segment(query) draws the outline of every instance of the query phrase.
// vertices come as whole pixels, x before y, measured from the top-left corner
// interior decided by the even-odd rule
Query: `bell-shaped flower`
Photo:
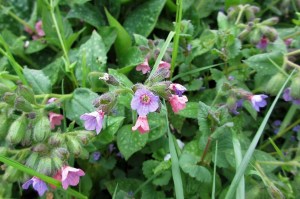
[[[169,97],[169,101],[171,105],[173,112],[176,113],[185,108],[186,106],[186,102],[188,102],[188,101],[187,97],[183,95],[184,96],[179,97],[181,96],[175,95],[171,95],[171,97]]]
[[[132,127],[133,132],[134,131],[138,130],[141,134],[148,132],[149,132],[150,128],[149,130],[149,126],[147,116],[139,116],[136,122],[135,126]]]
[[[102,124],[104,117],[104,112],[101,110],[97,111],[95,111],[90,113],[86,113],[80,116],[80,119],[83,120],[84,120],[84,125],[86,130],[96,130],[96,133],[99,134],[102,128]]]
[[[49,112],[49,114],[50,126],[52,130],[56,127],[54,126],[58,126],[61,125],[61,121],[62,121],[64,117],[63,115],[52,112]]]
[[[23,189],[28,189],[31,184],[33,188],[33,189],[37,191],[39,195],[40,196],[44,195],[44,194],[48,189],[48,188],[45,182],[36,177],[32,177],[31,179],[25,182],[22,186]]]
[[[259,112],[261,107],[265,107],[267,104],[266,100],[264,99],[268,98],[268,96],[263,94],[259,94],[261,95],[253,95],[249,96],[249,100],[250,100],[254,109],[258,112]]]

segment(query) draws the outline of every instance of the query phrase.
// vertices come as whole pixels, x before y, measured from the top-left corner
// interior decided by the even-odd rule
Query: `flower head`
[[[170,76],[170,64],[168,62],[162,61],[159,63],[158,69],[167,69],[168,73],[166,74],[165,78],[169,78]]]
[[[300,99],[294,99],[291,95],[291,88],[286,88],[283,93],[283,99],[286,101],[291,101],[295,104],[300,105]]]
[[[104,116],[104,112],[101,110],[97,111],[95,111],[90,113],[86,113],[80,116],[80,119],[85,121],[84,125],[86,130],[96,130],[96,133],[99,134],[102,128],[102,124]]]
[[[141,134],[148,132],[149,132],[149,126],[147,116],[139,116],[136,122],[135,126],[132,127],[133,132],[134,131],[138,130]]]
[[[263,36],[257,44],[256,47],[263,50],[267,48],[268,42],[268,41],[267,37]]]
[[[143,74],[145,74],[151,70],[150,65],[149,67],[148,59],[146,58],[143,63],[137,66],[136,69],[138,71],[142,71]]]
[[[52,112],[49,112],[49,114],[50,126],[52,130],[56,127],[54,126],[58,126],[61,125],[61,121],[62,121],[64,117],[63,115]]]
[[[181,96],[181,97],[177,95],[171,95],[171,97],[169,97],[169,101],[171,105],[173,111],[176,113],[181,110],[185,108],[186,107],[186,103],[188,100],[186,96]]]
[[[158,109],[159,105],[159,97],[155,95],[150,91],[146,89],[142,88],[136,91],[134,96],[131,102],[131,107],[133,110],[137,110],[139,116],[145,116],[150,112],[154,112]]]
[[[182,97],[182,95],[187,89],[183,86],[179,84],[175,83],[171,83],[173,84],[170,84],[169,89],[173,90],[177,96],[178,95],[180,97]]]
[[[41,37],[45,36],[45,33],[43,29],[42,28],[42,22],[40,19],[35,25],[36,33],[37,31],[37,36]]]
[[[76,186],[79,182],[80,176],[84,176],[86,174],[80,169],[74,168],[69,166],[65,166],[55,174],[54,178],[62,182],[62,188],[66,190],[70,184],[70,186]]]
[[[28,189],[31,184],[32,184],[34,191],[35,189],[38,193],[40,197],[41,196],[48,190],[48,188],[45,182],[36,177],[34,177],[24,183],[22,186],[23,189]]]
[[[260,107],[264,107],[268,104],[267,103],[265,99],[266,98],[269,96],[262,94],[258,95],[251,95],[249,98],[251,102],[254,109],[259,112],[260,111]]]

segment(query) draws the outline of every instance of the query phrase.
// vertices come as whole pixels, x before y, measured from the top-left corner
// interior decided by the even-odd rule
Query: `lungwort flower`
[[[249,100],[250,100],[254,109],[258,112],[259,112],[261,107],[265,107],[267,104],[266,100],[264,99],[268,98],[268,96],[263,94],[259,94],[261,95],[253,95],[249,96]]]
[[[149,126],[147,116],[139,116],[136,122],[135,126],[132,127],[133,132],[134,131],[138,130],[141,134],[148,132],[149,132],[150,128],[149,130]]]
[[[179,84],[175,83],[171,83],[173,84],[170,84],[169,89],[170,89],[175,92],[175,94],[179,96],[180,97],[182,97],[182,95],[187,89],[183,86]]]
[[[141,116],[145,116],[150,112],[154,112],[158,109],[159,105],[159,97],[155,95],[150,91],[146,89],[142,88],[136,91],[134,96],[131,102],[131,107],[133,110],[137,110],[138,115]]]
[[[63,115],[52,112],[49,112],[49,117],[51,128],[52,129],[56,128],[54,127],[57,126],[61,125],[61,122],[63,119],[64,118]]]
[[[86,131],[87,130],[96,130],[96,133],[99,134],[102,128],[102,124],[104,116],[104,112],[101,110],[97,111],[95,111],[90,113],[86,113],[80,116],[80,119],[85,121],[84,123]]]
[[[36,177],[34,177],[24,183],[22,186],[23,189],[28,189],[31,184],[33,188],[33,189],[37,191],[39,195],[40,196],[44,195],[44,194],[48,189],[48,188],[45,182]]]
[[[80,169],[74,168],[69,166],[65,166],[60,170],[58,171],[54,177],[56,179],[62,182],[62,185],[63,189],[67,189],[69,185],[70,186],[75,186],[79,183],[80,177],[80,176],[84,176],[86,174]]]
[[[171,105],[173,111],[176,113],[185,108],[186,106],[186,102],[188,102],[188,100],[186,96],[181,96],[181,97],[177,95],[171,95],[171,97],[169,97],[169,101]]]
[[[136,69],[137,71],[141,71],[144,75],[145,74],[151,70],[151,69],[148,63],[148,59],[146,58],[143,63],[137,66]]]

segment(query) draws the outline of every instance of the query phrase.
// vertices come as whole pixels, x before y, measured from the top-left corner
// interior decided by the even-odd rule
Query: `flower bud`
[[[156,93],[160,96],[166,99],[168,99],[171,95],[171,89],[170,91],[169,87],[171,83],[171,81],[164,81],[162,82],[158,82],[153,84],[150,88],[150,90],[155,92]]]
[[[261,40],[261,38],[262,35],[259,29],[255,29],[255,30],[251,32],[250,37],[250,41],[252,44],[256,44],[260,42],[259,41]]]
[[[89,157],[89,152],[84,148],[82,148],[82,150],[79,156],[79,158],[84,159],[88,159]]]
[[[52,173],[53,166],[52,165],[52,161],[51,157],[43,156],[45,157],[41,157],[38,164],[37,168],[37,172],[47,175],[51,175]]]
[[[1,97],[4,93],[9,92],[12,90],[4,84],[0,83],[0,95]]]
[[[239,7],[235,6],[234,7],[230,7],[227,11],[228,19],[233,19],[238,15],[239,11]]]
[[[68,150],[71,152],[69,153],[76,155],[74,156],[79,156],[82,150],[82,147],[80,142],[75,138],[71,136],[67,136],[67,144]]]
[[[262,33],[271,41],[272,41],[272,42],[276,40],[278,36],[278,34],[276,30],[277,29],[275,29],[271,27],[265,26],[261,26],[261,28],[260,28]]]
[[[279,72],[280,73],[275,74],[269,81],[267,84],[266,88],[266,92],[272,95],[276,95],[279,91],[284,83],[286,79],[284,75],[283,74]]]
[[[30,167],[31,168],[36,169],[37,165],[38,161],[39,163],[40,158],[38,153],[34,152],[33,151],[27,159],[26,162],[26,166]]]
[[[74,133],[76,132],[77,133],[76,138],[78,138],[84,145],[88,144],[88,143],[95,135],[93,132],[89,131],[81,130],[83,131],[75,131]]]
[[[55,157],[52,157],[52,160],[53,170],[57,170],[61,169],[63,165],[63,161],[57,156],[53,156]]]
[[[245,15],[248,21],[251,21],[255,19],[255,14],[260,11],[259,7],[253,6],[248,6],[245,10]]]
[[[51,131],[50,126],[50,122],[46,116],[42,116],[36,123],[33,130],[33,140],[36,142],[41,142],[45,140],[49,135]]]
[[[18,87],[18,94],[23,97],[29,102],[33,104],[35,104],[36,103],[33,90],[30,87],[23,85],[20,84]]]
[[[102,110],[102,111],[107,113],[113,108],[116,103],[116,98],[115,93],[111,92],[108,92],[103,94],[93,102],[93,105],[100,110]]]
[[[14,108],[17,110],[25,112],[31,112],[33,109],[31,105],[26,99],[21,96],[20,96],[16,98],[15,101]]]
[[[15,93],[7,92],[5,92],[3,97],[3,101],[12,106],[14,105],[15,100],[17,96]]]
[[[48,151],[48,147],[44,144],[42,143],[40,143],[38,144],[34,146],[33,146],[31,150],[34,152],[41,153],[39,154],[46,153]]]
[[[240,40],[244,40],[249,34],[251,32],[251,28],[247,27],[238,35],[238,37]]]
[[[146,84],[152,85],[153,84],[161,81],[168,77],[170,74],[170,70],[164,67],[158,67],[155,72],[154,72],[152,76],[148,76],[150,77],[146,80]]]
[[[2,114],[0,114],[0,140],[6,136],[9,128],[9,119],[8,119],[6,114],[4,113]]]
[[[13,144],[17,144],[20,143],[23,138],[24,138],[27,126],[27,123],[25,115],[22,115],[12,123],[8,131],[6,138],[7,141]]]
[[[5,172],[2,178],[5,182],[10,183],[16,182],[16,181],[20,180],[21,176],[22,178],[23,173],[19,170],[14,168],[15,167],[9,166],[5,169]]]
[[[263,21],[263,22],[260,23],[263,25],[272,26],[278,23],[279,22],[279,18],[277,17],[272,17],[268,19]]]
[[[108,84],[115,85],[113,86],[118,86],[120,84],[118,80],[113,76],[107,73],[104,73],[103,75],[99,77],[99,79],[104,81]]]
[[[69,157],[69,151],[65,148],[59,147],[61,148],[57,148],[52,151],[53,155],[53,156],[57,156],[59,158],[63,160],[67,160]]]
[[[31,140],[32,132],[32,127],[30,127],[28,126],[26,130],[25,135],[21,142],[22,146],[27,146],[31,145],[32,139]]]
[[[292,98],[296,99],[300,99],[300,75],[296,75],[298,76],[295,76],[295,78],[293,78],[291,85],[291,94]]]
[[[64,139],[61,134],[57,133],[53,133],[49,139],[48,142],[49,145],[56,147],[61,145],[64,141]]]

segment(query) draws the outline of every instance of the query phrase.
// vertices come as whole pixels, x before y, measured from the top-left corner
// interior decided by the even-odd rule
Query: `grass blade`
[[[210,198],[215,199],[215,195],[216,179],[216,168],[217,162],[218,146],[218,141],[216,140],[215,156],[214,165],[214,169],[213,180],[212,193],[212,197]]]
[[[261,136],[269,118],[278,100],[287,84],[290,80],[295,71],[295,68],[293,71],[286,80],[284,84],[278,93],[270,108],[267,113],[262,122],[258,130],[249,147],[235,175],[227,193],[225,199],[232,199],[236,190],[237,187],[249,163],[255,149]]]

